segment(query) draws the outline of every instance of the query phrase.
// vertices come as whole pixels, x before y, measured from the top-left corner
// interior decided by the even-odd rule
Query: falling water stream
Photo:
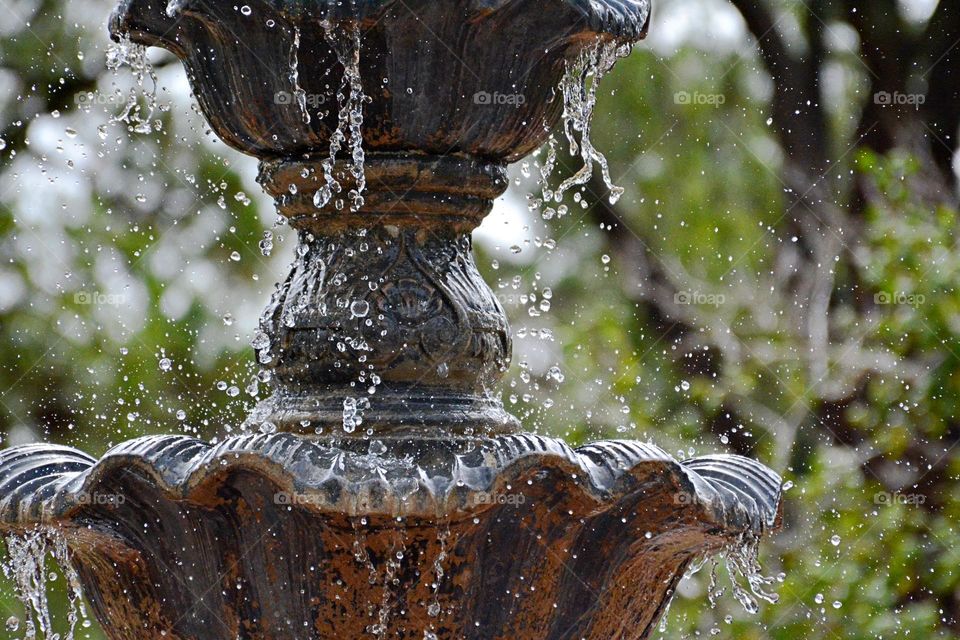
[[[360,47],[360,26],[354,22],[348,33],[344,33],[331,23],[326,21],[321,24],[327,42],[336,55],[344,71],[343,79],[337,93],[338,115],[336,129],[330,134],[328,156],[322,163],[324,184],[314,193],[313,202],[318,209],[326,206],[342,189],[335,173],[337,157],[345,143],[349,145],[350,159],[348,167],[355,183],[348,196],[351,211],[357,211],[365,204],[362,194],[366,185],[364,169],[365,158],[362,139],[363,105],[367,100],[363,92],[359,65]],[[337,209],[343,209],[343,201],[333,200]]]
[[[299,85],[299,51],[301,34],[299,27],[294,26],[294,31],[293,39],[290,51],[289,74],[289,80],[294,89],[293,96],[301,112],[303,121],[306,125],[311,122],[311,117],[307,107],[307,98],[305,90]]]
[[[112,122],[121,122],[127,124],[134,133],[150,133],[154,125],[150,122],[158,105],[156,99],[158,84],[157,77],[147,58],[146,47],[132,42],[126,37],[118,42],[111,43],[107,50],[107,68],[115,71],[125,66],[129,67],[137,84],[137,88],[132,88],[128,91],[123,111],[110,117]],[[147,109],[145,113],[140,102],[140,95],[143,95]],[[145,86],[147,79],[153,84],[149,88]],[[158,131],[160,125],[156,124]]]
[[[541,176],[543,183],[543,200],[545,204],[551,202],[560,203],[567,192],[577,186],[587,183],[593,174],[595,164],[599,165],[602,179],[609,192],[609,202],[614,205],[625,190],[612,182],[607,159],[591,142],[591,128],[599,84],[618,59],[629,55],[632,47],[612,42],[599,42],[584,49],[574,60],[567,63],[566,71],[559,86],[563,101],[562,127],[572,156],[579,156],[583,161],[583,166],[572,175],[564,179],[554,192],[549,188],[549,179],[556,164],[556,140],[551,136],[547,144],[547,157],[541,169]]]
[[[66,540],[58,530],[50,528],[39,528],[21,535],[8,535],[5,539],[7,555],[0,565],[5,577],[15,585],[17,595],[24,607],[24,639],[73,640],[78,623],[85,628],[90,626],[82,596],[80,579],[72,564]],[[47,594],[47,583],[57,579],[57,575],[48,569],[48,556],[52,557],[66,579],[68,602],[67,620],[68,629],[65,635],[54,632]],[[7,620],[7,631],[18,631],[20,622],[15,616]]]
[[[737,539],[729,543],[717,554],[709,553],[691,562],[684,575],[684,579],[694,576],[709,565],[710,571],[707,589],[707,597],[711,607],[716,609],[719,599],[725,594],[725,589],[719,586],[717,571],[720,566],[725,567],[733,596],[747,613],[756,614],[759,610],[758,599],[774,604],[779,601],[779,595],[772,590],[773,584],[784,581],[783,573],[775,577],[764,576],[759,561],[759,537],[746,531]],[[670,606],[676,593],[674,589],[668,595],[669,599],[664,607],[658,627],[660,634],[665,633],[668,627]]]

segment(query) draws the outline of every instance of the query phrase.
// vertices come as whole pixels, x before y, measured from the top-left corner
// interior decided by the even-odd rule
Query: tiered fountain
[[[252,638],[565,639],[648,638],[690,563],[725,550],[733,558],[779,524],[780,477],[756,462],[729,455],[678,461],[653,445],[627,441],[597,442],[575,450],[560,440],[525,433],[502,405],[495,387],[510,361],[511,340],[504,311],[475,268],[469,236],[507,185],[505,166],[539,147],[563,114],[588,166],[601,158],[588,143],[586,120],[594,96],[588,85],[616,60],[617,50],[644,36],[649,13],[648,0],[246,0],[249,5],[203,0],[125,0],[111,20],[113,38],[167,48],[183,60],[200,106],[217,134],[230,146],[261,159],[260,182],[300,236],[295,264],[268,306],[253,344],[275,390],[249,417],[247,434],[212,443],[177,435],[151,436],[118,445],[98,461],[72,448],[43,444],[14,448],[0,453],[0,525],[23,564],[25,548],[52,546],[71,563],[96,616],[110,638],[222,639]]]

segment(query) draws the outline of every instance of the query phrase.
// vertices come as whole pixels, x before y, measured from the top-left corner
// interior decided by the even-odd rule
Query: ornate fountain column
[[[251,423],[273,425],[285,431],[332,436],[423,437],[479,436],[518,431],[518,421],[503,410],[496,384],[509,364],[511,340],[504,310],[474,266],[470,233],[490,210],[493,199],[506,189],[505,165],[460,155],[429,156],[400,153],[374,153],[366,155],[364,204],[358,211],[314,204],[315,194],[325,185],[324,169],[318,160],[279,160],[263,162],[259,180],[301,236],[296,259],[288,279],[279,287],[263,317],[257,359],[271,370],[276,393],[253,413]],[[334,174],[349,175],[349,169],[341,162]],[[352,180],[343,189],[356,188]]]
[[[606,640],[650,637],[686,567],[696,559],[727,549],[763,597],[751,558],[759,538],[779,525],[780,478],[755,461],[735,456],[709,456],[680,462],[650,443],[603,441],[574,450],[561,440],[525,433],[501,405],[496,386],[510,360],[510,336],[503,310],[475,269],[469,236],[506,186],[505,167],[540,145],[564,106],[556,91],[567,63],[596,48],[611,56],[615,47],[642,37],[650,11],[646,0],[316,0],[256,0],[237,5],[209,0],[125,0],[111,19],[113,37],[168,48],[183,60],[201,108],[218,135],[232,147],[261,159],[260,181],[300,236],[295,263],[269,304],[254,342],[259,363],[271,372],[274,393],[250,415],[248,433],[212,443],[182,436],[151,436],[120,444],[98,460],[67,446],[33,445],[0,451],[0,531],[65,542],[94,612],[111,638],[221,639],[398,638],[433,640]]]

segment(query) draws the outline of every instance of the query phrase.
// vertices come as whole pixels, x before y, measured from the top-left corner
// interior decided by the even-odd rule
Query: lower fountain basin
[[[91,606],[110,638],[259,638],[574,639],[648,638],[678,583],[691,561],[769,532],[779,526],[780,477],[759,463],[736,456],[711,456],[679,462],[654,445],[622,441],[597,442],[575,450],[557,440],[527,434],[470,440],[401,440],[325,442],[286,433],[234,437],[216,444],[179,436],[152,436],[120,444],[98,461],[72,448],[31,444],[0,452],[0,530],[21,535],[38,528],[65,538]]]

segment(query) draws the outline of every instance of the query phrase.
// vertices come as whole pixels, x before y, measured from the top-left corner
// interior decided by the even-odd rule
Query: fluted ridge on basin
[[[560,440],[525,433],[480,440],[470,445],[460,441],[394,442],[382,456],[359,452],[355,442],[340,448],[288,433],[239,435],[214,444],[183,436],[148,436],[123,443],[108,451],[99,462],[74,448],[33,444],[0,452],[0,526],[16,528],[68,519],[73,511],[87,504],[99,489],[125,474],[132,474],[156,486],[172,500],[188,500],[233,471],[253,471],[314,510],[335,512],[348,516],[373,516],[417,518],[461,517],[482,509],[489,496],[554,472],[566,477],[564,491],[577,491],[599,512],[641,487],[645,479],[655,474],[670,480],[679,508],[699,510],[701,517],[724,530],[763,533],[777,525],[780,493],[780,476],[755,461],[732,455],[715,455],[679,462],[655,445],[629,441],[600,441],[575,449]]]

